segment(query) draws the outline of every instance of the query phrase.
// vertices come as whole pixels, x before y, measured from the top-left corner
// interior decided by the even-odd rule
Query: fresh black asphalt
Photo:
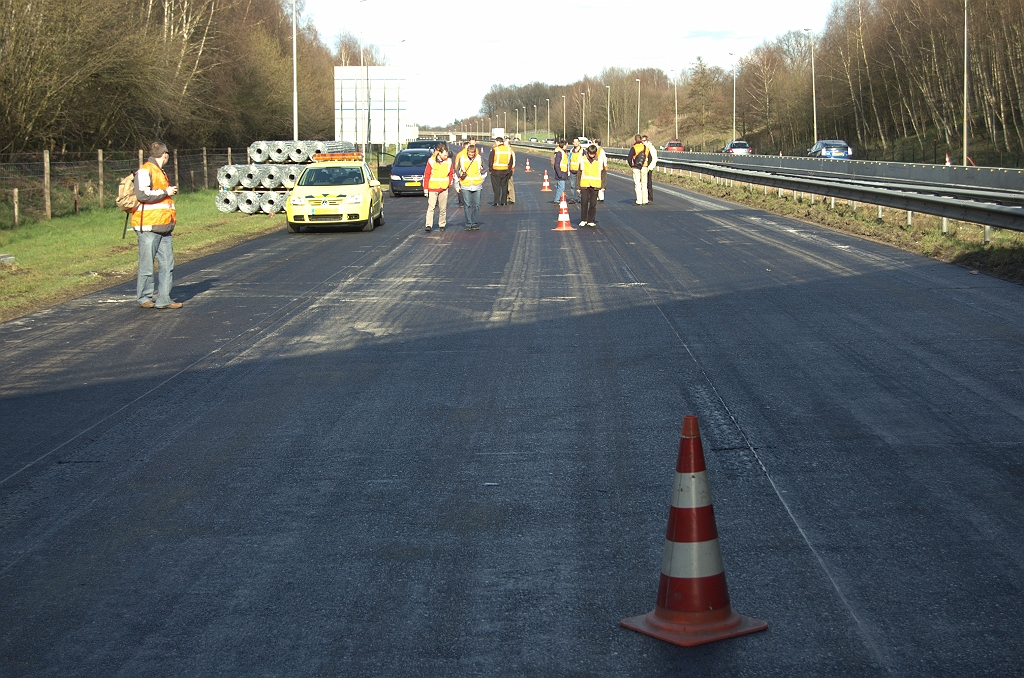
[[[385,225],[373,232],[277,233],[176,268],[175,298],[186,303],[180,312],[138,309],[129,283],[0,326],[0,676],[348,676],[1004,676],[1024,674],[1024,288],[846,235],[681,191],[660,189],[652,206],[634,207],[630,181],[614,176],[596,228],[554,233],[558,210],[539,189],[546,160],[533,155],[533,174],[517,174],[517,205],[481,209],[481,231],[466,232],[453,200],[446,233],[423,233],[423,199],[388,199]],[[768,621],[768,631],[695,648],[679,648],[621,628],[618,621],[654,607],[680,426],[686,413],[699,416],[732,605],[741,613]],[[188,239],[187,213],[175,238]]]

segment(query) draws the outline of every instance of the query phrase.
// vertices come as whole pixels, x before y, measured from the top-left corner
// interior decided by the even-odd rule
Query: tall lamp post
[[[297,43],[296,45],[297,36],[296,1],[292,0],[291,6],[292,18],[292,45],[293,67],[293,140],[299,141],[298,120],[297,85]]]
[[[562,138],[564,139],[566,136],[566,95],[562,95],[563,103],[563,131]]]
[[[962,164],[967,167],[968,159],[968,137],[969,133],[968,124],[968,108],[969,104],[968,99],[968,0],[964,0],[964,48],[963,85],[963,155]]]
[[[637,134],[640,134],[640,97],[641,95],[640,90],[641,82],[640,78],[636,78],[637,86]]]
[[[675,134],[674,139],[678,140],[679,136],[678,131],[678,92],[677,87],[679,74],[677,73],[673,78],[674,101],[675,107]]]
[[[813,119],[814,143],[817,143],[818,139],[817,111],[816,102],[816,85],[815,68],[814,49],[813,32],[809,29],[804,29],[808,34],[810,42],[811,63],[812,73],[812,95]]]
[[[732,140],[735,141],[737,137],[736,132],[736,65],[735,60],[732,66],[733,76],[733,111]],[[735,56],[735,53],[729,53],[730,56]]]
[[[582,101],[581,105],[582,117],[582,136],[586,137],[585,131],[585,127],[586,105],[585,100],[586,92],[581,92]]]
[[[519,107],[517,107],[516,110],[516,136],[519,136]]]
[[[546,98],[547,106],[547,134],[551,135],[550,134],[550,98]]]
[[[528,127],[527,126],[527,107],[523,105],[523,134],[526,135]]]
[[[607,100],[606,101],[606,137],[604,142],[606,147],[610,142],[610,85],[606,85]]]
[[[535,136],[539,134],[538,118],[537,111],[537,106],[538,105],[534,104],[535,114]]]

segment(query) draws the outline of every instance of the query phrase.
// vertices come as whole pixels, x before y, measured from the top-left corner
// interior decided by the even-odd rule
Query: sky
[[[605,67],[660,68],[669,75],[690,67],[699,55],[709,64],[731,70],[734,61],[760,44],[792,30],[810,29],[821,34],[834,0],[792,0],[769,2],[762,0],[733,0],[729,2],[657,1],[637,5],[627,1],[525,0],[498,3],[439,0],[435,2],[396,0],[307,0],[298,17],[315,25],[323,40],[333,48],[339,35],[346,30],[364,42],[378,46],[391,65],[403,68],[406,79],[402,98],[409,111],[405,117],[422,125],[440,126],[478,114],[482,99],[493,84],[522,85],[537,81],[553,85],[567,84],[588,75],[597,76]],[[587,39],[598,41],[595,50],[585,48]],[[645,31],[649,39],[637,39]]]

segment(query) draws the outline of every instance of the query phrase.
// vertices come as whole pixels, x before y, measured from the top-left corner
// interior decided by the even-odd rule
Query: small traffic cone
[[[578,229],[571,226],[566,199],[563,193],[559,208],[559,213],[557,227],[551,230],[558,231],[574,231]]]
[[[526,160],[526,164],[524,172],[528,173],[532,172],[531,168],[530,167],[530,161],[528,157]]]
[[[542,187],[540,192],[551,192],[552,190],[550,186],[547,172],[545,169],[544,173]]]
[[[693,416],[685,416],[683,423],[659,586],[655,609],[646,615],[624,619],[619,623],[625,627],[680,646],[694,646],[767,629],[766,622],[741,615],[731,610],[697,419]]]
[[[945,166],[951,166],[951,162],[949,154],[947,153],[945,156]]]

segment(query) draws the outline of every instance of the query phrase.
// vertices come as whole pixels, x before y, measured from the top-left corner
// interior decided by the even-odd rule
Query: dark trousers
[[[654,172],[652,168],[648,173],[647,178],[647,183],[648,201],[653,203],[653,176]]]
[[[600,189],[596,187],[584,187],[580,189],[581,191],[581,220],[586,221],[591,223],[595,222],[598,193]]]
[[[492,170],[490,174],[494,196],[494,203],[498,205],[503,205],[507,204],[508,198],[508,188],[509,174],[508,170]]]

